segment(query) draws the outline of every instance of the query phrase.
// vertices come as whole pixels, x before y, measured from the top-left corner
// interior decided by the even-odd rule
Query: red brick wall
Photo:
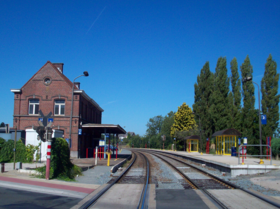
[[[29,100],[34,98],[39,99],[39,109],[46,115],[52,112],[53,123],[54,129],[59,129],[64,131],[64,138],[69,138],[70,115],[71,111],[71,104],[72,88],[59,71],[56,70],[51,63],[47,63],[25,84],[21,90],[23,92],[14,94],[14,116],[13,127],[17,126],[18,130],[24,130],[30,128],[33,126],[38,126],[38,119],[40,115],[28,115]],[[75,94],[74,97],[72,126],[72,144],[71,151],[78,151],[78,131],[80,120],[84,123],[101,123],[101,112],[83,97],[79,94]],[[54,99],[61,99],[65,100],[65,116],[54,116]],[[43,79],[47,77],[51,78],[51,82],[50,85],[45,85]],[[90,116],[94,113],[99,116],[97,118]],[[83,110],[83,112],[79,111]]]

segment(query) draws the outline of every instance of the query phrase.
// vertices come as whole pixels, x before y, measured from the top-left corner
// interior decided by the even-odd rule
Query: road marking
[[[119,159],[115,159],[114,161],[118,160]]]

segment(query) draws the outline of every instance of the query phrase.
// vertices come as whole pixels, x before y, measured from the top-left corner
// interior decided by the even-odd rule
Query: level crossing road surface
[[[138,184],[116,184],[97,201],[99,202],[88,208],[98,209],[102,208],[111,209],[121,208],[128,209],[136,209],[140,198],[143,186],[144,185]]]
[[[15,178],[4,176],[0,176],[0,208],[69,208],[75,205],[90,193],[94,191],[94,189],[90,188],[86,185],[79,184],[79,186],[73,186],[63,182],[58,181],[50,183],[43,179],[30,179],[28,180],[24,178]],[[97,188],[98,186],[94,187]]]
[[[78,203],[81,199],[72,197],[63,196],[33,192],[23,190],[15,189],[11,189],[8,187],[4,187],[0,186],[0,208],[28,209],[47,208],[55,208],[60,209],[64,208],[66,209]]]

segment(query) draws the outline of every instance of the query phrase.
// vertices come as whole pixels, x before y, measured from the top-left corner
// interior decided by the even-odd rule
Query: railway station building
[[[13,126],[20,130],[31,131],[36,126],[38,126],[38,120],[44,116],[46,116],[53,120],[51,128],[63,133],[62,136],[66,139],[71,139],[70,155],[72,158],[85,157],[87,148],[93,148],[98,146],[102,133],[119,134],[125,134],[126,132],[120,125],[106,124],[102,124],[102,114],[104,110],[98,105],[98,103],[88,96],[85,91],[80,89],[80,83],[78,82],[72,83],[64,74],[64,63],[52,63],[48,61],[19,89],[10,89],[14,94],[14,103]],[[70,126],[71,104],[73,98],[73,109],[71,137],[70,136]],[[72,90],[74,84],[73,97],[72,99]]]

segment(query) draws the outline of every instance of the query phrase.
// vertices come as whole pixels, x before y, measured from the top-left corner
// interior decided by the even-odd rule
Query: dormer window
[[[29,102],[29,115],[35,115],[39,113],[39,99],[30,99]]]
[[[64,115],[65,113],[65,100],[62,100],[58,99],[60,100],[55,100],[54,110],[54,114],[57,115]]]

